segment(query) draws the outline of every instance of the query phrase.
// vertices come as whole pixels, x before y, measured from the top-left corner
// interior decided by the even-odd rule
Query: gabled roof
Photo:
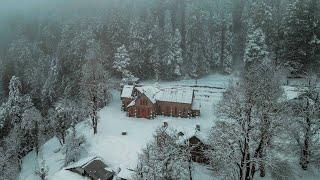
[[[132,85],[124,85],[121,95],[121,98],[132,98],[132,94],[134,89],[134,86]]]
[[[79,168],[85,171],[88,177],[89,176],[90,178],[97,179],[106,180],[111,178],[114,176],[114,172],[107,169],[107,165],[105,164],[101,158],[95,157],[89,157],[84,159],[83,159],[65,168],[67,170],[81,174],[82,173],[77,170]]]
[[[130,107],[135,105],[136,99],[133,100],[129,103],[127,107],[129,108]]]
[[[92,178],[96,179],[107,180],[113,177],[114,173],[115,172],[109,171],[107,170],[107,166],[100,160],[98,159],[96,159],[92,161],[84,166],[83,168],[88,175]]]
[[[186,143],[192,138],[196,137],[198,139],[204,144],[208,144],[209,142],[208,143],[208,138],[207,134],[201,131],[199,131],[195,129],[194,130],[184,131],[179,131],[183,133],[183,134],[179,139],[179,143],[185,144]]]
[[[157,93],[156,98],[157,101],[170,102],[181,103],[188,104],[192,104],[193,98],[193,90],[189,89],[164,89]]]
[[[136,87],[137,90],[141,93],[146,95],[152,103],[156,103],[156,97],[155,97],[158,92],[160,91],[159,89],[152,86],[142,86],[140,87]]]

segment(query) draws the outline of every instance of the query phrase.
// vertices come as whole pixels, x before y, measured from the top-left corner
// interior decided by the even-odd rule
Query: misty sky
[[[58,12],[75,11],[79,11],[86,9],[97,7],[102,7],[100,6],[110,0],[0,0],[0,21],[12,16],[21,15],[25,16],[34,15],[47,15],[53,12],[57,13]]]

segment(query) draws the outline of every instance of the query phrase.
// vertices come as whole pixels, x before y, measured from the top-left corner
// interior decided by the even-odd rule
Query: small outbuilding
[[[200,125],[196,125],[196,127],[194,130],[188,131],[180,131],[178,134],[178,135],[180,139],[179,141],[182,146],[188,146],[189,150],[190,148],[190,153],[192,161],[195,162],[199,163],[208,164],[209,163],[209,159],[206,156],[206,152],[209,148],[208,141],[206,133],[201,132]]]
[[[104,163],[102,159],[97,157],[92,157],[94,158],[87,158],[77,162],[70,166],[69,166],[66,168],[65,169],[78,174],[89,178],[92,180],[112,180],[115,174],[112,170],[108,169],[108,166]]]

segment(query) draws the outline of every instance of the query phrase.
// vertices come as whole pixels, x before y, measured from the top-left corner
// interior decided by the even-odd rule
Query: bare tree
[[[99,62],[100,56],[99,50],[101,47],[97,43],[93,41],[92,44],[92,49],[88,53],[88,61],[84,65],[82,69],[82,80],[81,84],[83,93],[83,98],[86,103],[89,110],[89,114],[91,119],[92,125],[93,130],[95,135],[97,133],[98,121],[99,120],[98,111],[101,107],[106,105],[110,101],[110,96],[108,87],[107,82],[109,79],[108,73],[103,69],[103,66]]]
[[[320,132],[320,93],[315,84],[310,84],[306,87],[303,87],[301,95],[300,96],[290,101],[289,102],[288,114],[290,114],[289,118],[288,127],[290,127],[289,134],[294,141],[294,145],[296,146],[299,151],[300,157],[300,165],[303,170],[307,170],[310,163],[316,163],[316,161],[319,161],[319,154],[318,150],[320,146],[319,134]]]

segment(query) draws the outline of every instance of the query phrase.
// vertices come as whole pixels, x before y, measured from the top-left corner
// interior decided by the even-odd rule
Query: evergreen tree
[[[268,55],[268,52],[267,47],[265,41],[265,36],[261,28],[260,28],[253,30],[253,31],[251,35],[249,35],[245,51],[245,65],[247,71],[251,66],[261,63],[262,63],[267,60],[266,59]]]
[[[188,173],[189,163],[189,159],[187,154],[186,156],[186,152],[178,143],[178,137],[175,131],[168,131],[165,127],[161,127],[156,130],[153,141],[147,145],[143,152],[139,156],[139,160],[135,177],[135,179],[150,179],[154,180],[161,179],[186,179],[190,178]]]
[[[191,68],[191,72],[188,73],[192,76],[195,77],[201,76],[209,72],[210,68],[209,60],[210,54],[209,56],[210,48],[204,44],[207,44],[202,42],[207,42],[208,32],[208,30],[203,23],[203,21],[202,16],[200,12],[196,12],[191,18],[186,37],[187,41],[187,49],[188,61],[189,61],[187,66]]]
[[[288,12],[286,17],[285,42],[285,63],[290,69],[293,74],[300,74],[309,71],[315,57],[314,51],[314,44],[311,42],[315,39],[318,39],[319,33],[319,22],[316,16],[316,12],[320,10],[319,9],[318,1],[310,0],[296,0],[291,2],[288,8]]]
[[[120,73],[121,73],[122,80],[129,79],[134,77],[130,71],[128,70],[131,63],[131,58],[130,60],[129,54],[125,46],[123,44],[122,46],[118,48],[116,53],[115,54],[115,59],[113,67],[114,68]]]

